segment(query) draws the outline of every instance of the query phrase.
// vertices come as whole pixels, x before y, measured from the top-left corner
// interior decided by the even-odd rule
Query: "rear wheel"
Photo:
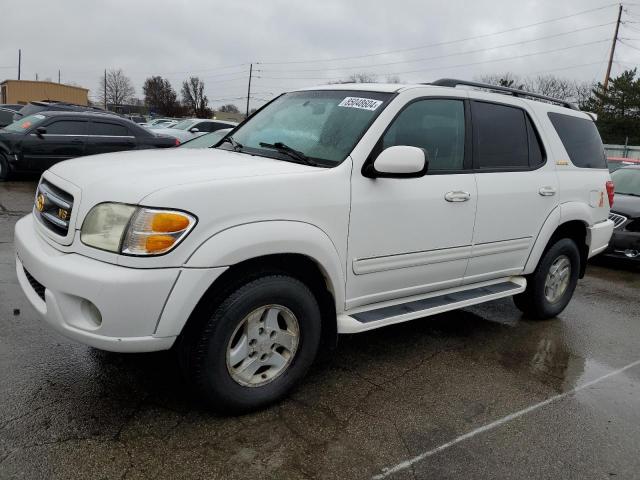
[[[305,284],[294,278],[282,275],[269,275],[250,282],[228,295],[214,310],[212,314],[200,319],[200,327],[192,329],[181,341],[182,365],[185,376],[190,379],[201,398],[215,410],[240,413],[263,407],[278,400],[287,394],[304,375],[316,356],[320,339],[320,309],[314,296]]]
[[[10,172],[9,169],[8,159],[7,158],[4,154],[0,153],[0,182],[8,180]]]
[[[580,254],[576,244],[572,239],[564,238],[554,243],[543,255],[536,269],[528,278],[528,285],[524,292],[513,297],[515,305],[528,316],[537,319],[546,319],[554,317],[563,311],[569,302],[576,287],[580,268]]]

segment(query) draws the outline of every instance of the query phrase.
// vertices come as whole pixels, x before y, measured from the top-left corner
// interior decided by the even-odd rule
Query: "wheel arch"
[[[535,270],[541,258],[548,248],[561,238],[569,238],[573,240],[578,247],[580,254],[580,269],[579,278],[583,277],[585,273],[589,249],[587,231],[589,224],[589,220],[582,208],[570,208],[568,213],[562,207],[558,207],[549,215],[542,228],[526,263],[523,274],[530,274]]]
[[[322,314],[322,346],[330,347],[335,345],[337,337],[337,312],[342,310],[344,303],[344,274],[337,249],[326,233],[317,227],[303,222],[285,221],[269,221],[252,223],[231,228],[212,236],[200,246],[188,260],[185,266],[199,268],[226,266],[226,270],[209,285],[190,315],[182,329],[181,337],[198,324],[197,319],[205,316],[216,304],[241,285],[255,278],[272,273],[287,274],[305,283],[317,298]]]

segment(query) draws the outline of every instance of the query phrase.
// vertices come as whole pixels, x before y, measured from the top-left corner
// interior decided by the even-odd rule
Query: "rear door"
[[[477,211],[473,239],[473,247],[464,283],[471,283],[521,273],[536,237],[547,217],[558,206],[558,182],[554,164],[546,160],[546,153],[541,140],[540,130],[536,126],[533,113],[523,101],[505,98],[504,102],[485,101],[477,99],[470,101],[473,125],[473,159],[478,195]]]
[[[85,149],[87,130],[87,121],[83,119],[62,119],[56,118],[39,126],[47,131],[39,135],[33,128],[21,144],[23,158],[28,169],[42,171],[47,169],[54,164],[64,160],[85,155]]]
[[[136,139],[127,126],[114,121],[93,119],[89,124],[89,134],[87,141],[86,154],[90,155],[114,152],[118,151],[129,150],[136,148]]]

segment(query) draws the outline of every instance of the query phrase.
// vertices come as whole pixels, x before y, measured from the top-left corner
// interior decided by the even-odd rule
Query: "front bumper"
[[[16,269],[19,282],[29,301],[48,324],[66,337],[100,349],[119,352],[144,352],[170,349],[199,298],[197,284],[203,291],[219,273],[219,269],[184,269],[178,268],[136,269],[109,264],[74,253],[64,253],[51,246],[35,229],[33,216],[29,215],[18,221],[15,227]]]

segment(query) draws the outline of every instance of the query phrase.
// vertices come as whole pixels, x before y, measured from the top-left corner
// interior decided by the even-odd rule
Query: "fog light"
[[[101,314],[97,307],[91,302],[85,299],[81,303],[81,310],[83,317],[96,327],[96,328],[101,326],[102,320]]]
[[[626,256],[629,258],[635,258],[639,256],[640,254],[640,253],[638,250],[630,249],[626,249],[624,252],[625,256]]]

